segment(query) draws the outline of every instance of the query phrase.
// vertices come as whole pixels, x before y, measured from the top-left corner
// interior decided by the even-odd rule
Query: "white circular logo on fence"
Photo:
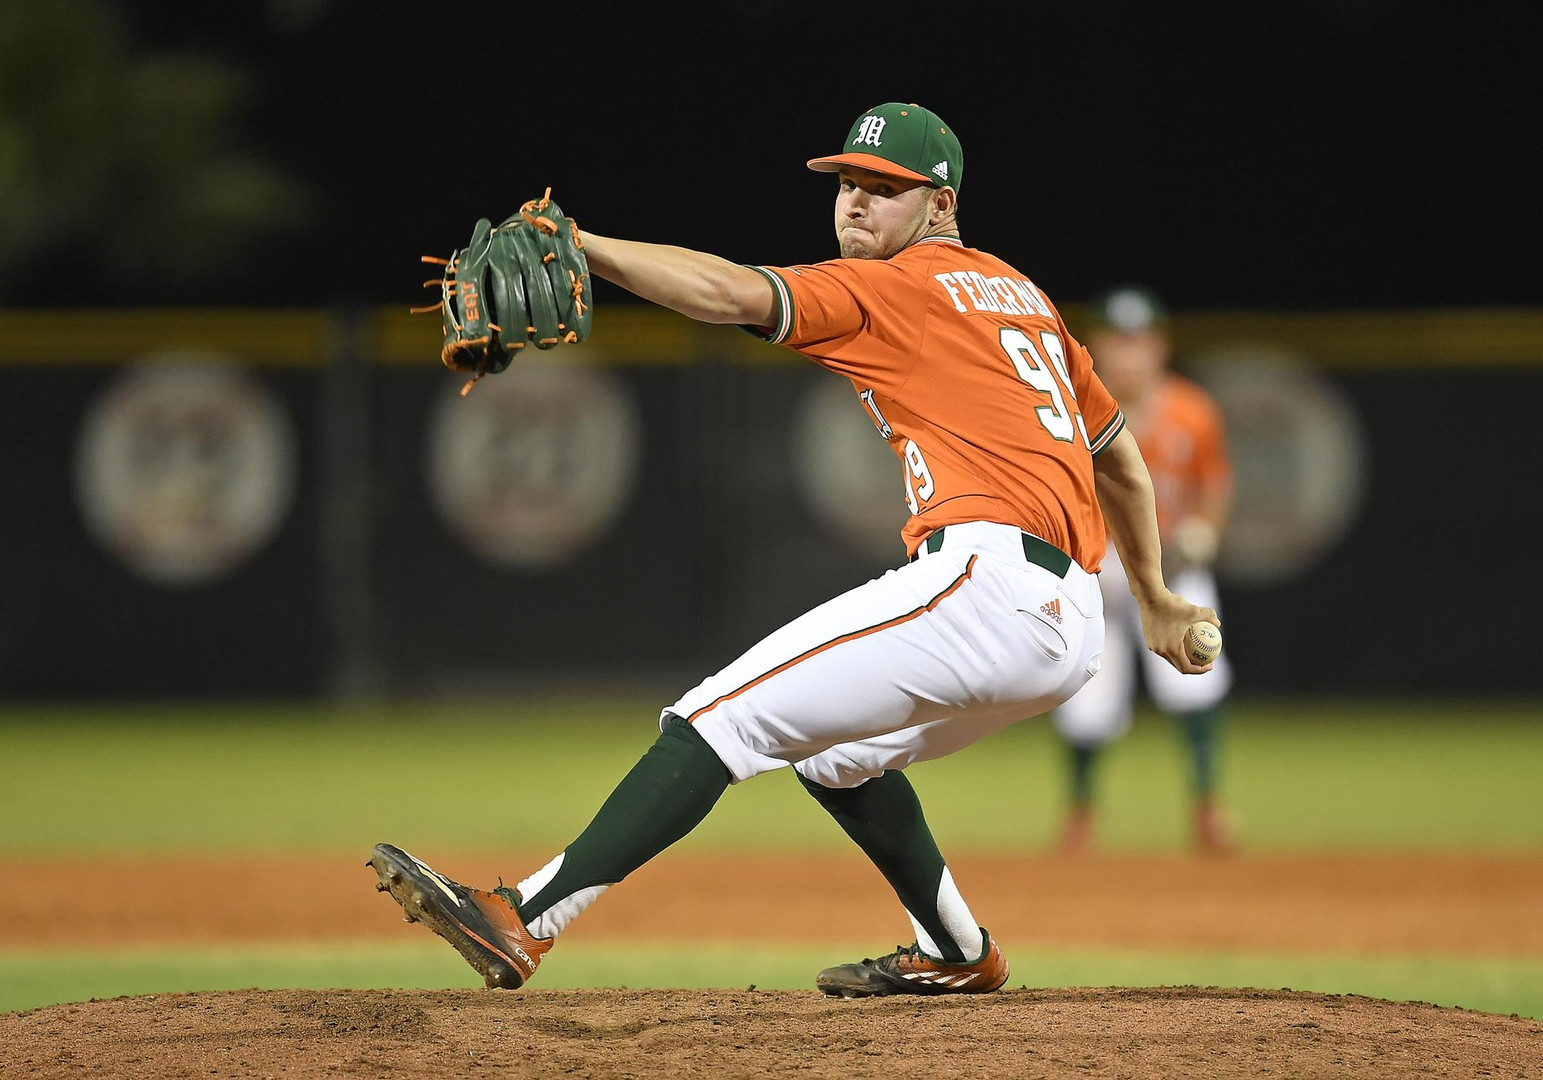
[[[276,397],[235,363],[209,354],[158,354],[124,373],[89,407],[78,431],[74,481],[80,510],[92,536],[133,571],[158,584],[185,587],[206,583],[229,573],[256,553],[276,532],[291,506],[295,487],[297,450],[290,420]]]
[[[1345,394],[1298,356],[1277,346],[1239,345],[1219,348],[1197,358],[1197,378],[1214,394],[1224,415],[1236,479],[1236,502],[1220,553],[1218,569],[1229,580],[1251,584],[1273,584],[1302,574],[1348,532],[1362,504],[1368,480],[1366,441],[1360,418]]]
[[[523,358],[504,373],[478,381],[467,397],[460,396],[461,381],[449,383],[431,418],[427,446],[427,472],[431,498],[446,521],[479,555],[498,565],[523,568],[547,568],[572,560],[598,541],[622,513],[636,485],[641,455],[641,424],[636,405],[614,376],[589,364]]]
[[[869,555],[893,558],[902,553],[899,534],[908,516],[903,494],[901,464],[848,382],[814,376],[799,405],[793,431],[793,463],[797,482],[818,519],[856,550]]]

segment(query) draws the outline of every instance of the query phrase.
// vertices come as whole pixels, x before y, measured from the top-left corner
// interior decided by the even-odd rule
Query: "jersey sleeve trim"
[[[769,331],[762,333],[760,328],[744,328],[774,344],[782,344],[790,335],[794,325],[794,303],[791,291],[778,273],[766,267],[749,265],[749,268],[761,273],[771,283],[776,306],[775,321]]]
[[[1117,409],[1115,414],[1105,426],[1090,442],[1091,454],[1096,455],[1106,448],[1125,427],[1125,418],[1122,411]]]

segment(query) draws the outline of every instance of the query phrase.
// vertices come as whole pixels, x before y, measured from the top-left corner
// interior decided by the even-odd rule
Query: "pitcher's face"
[[[922,237],[927,230],[932,194],[937,190],[924,182],[891,177],[854,167],[842,167],[835,207],[835,229],[842,258],[887,259]]]

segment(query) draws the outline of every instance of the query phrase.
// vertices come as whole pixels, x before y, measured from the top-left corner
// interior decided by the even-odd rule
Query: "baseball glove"
[[[441,303],[412,310],[441,313],[444,335],[441,358],[446,367],[473,375],[461,392],[465,394],[479,378],[505,370],[515,353],[530,343],[543,350],[564,343],[580,343],[589,335],[593,312],[585,297],[589,282],[587,262],[576,224],[550,199],[550,187],[542,198],[524,203],[519,212],[495,227],[486,219],[479,220],[467,247],[453,252],[448,260],[424,255],[424,262],[444,266],[443,277],[423,283],[441,290]]]

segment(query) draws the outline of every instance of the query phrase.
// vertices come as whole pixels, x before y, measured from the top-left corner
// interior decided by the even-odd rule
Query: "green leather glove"
[[[549,188],[542,198],[525,203],[518,212],[494,228],[488,219],[479,220],[469,243],[446,261],[426,256],[424,260],[444,265],[440,305],[420,310],[441,311],[444,334],[441,359],[447,367],[473,375],[466,389],[484,375],[503,372],[516,352],[531,343],[540,349],[585,341],[594,315],[586,298],[591,279],[576,224],[551,200]]]

